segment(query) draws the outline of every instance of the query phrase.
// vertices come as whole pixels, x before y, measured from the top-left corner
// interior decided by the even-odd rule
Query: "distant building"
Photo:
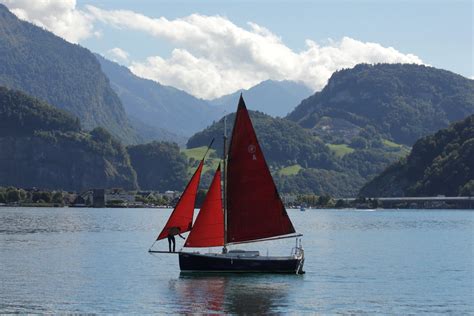
[[[154,196],[154,192],[152,191],[139,191],[135,194],[138,196],[143,197],[141,198],[146,199],[153,196]]]
[[[282,194],[281,197],[282,200],[285,205],[290,205],[295,203],[297,198],[297,196],[293,194]]]
[[[165,197],[169,200],[171,200],[175,199],[175,198],[180,196],[180,193],[177,191],[167,191],[162,195]]]
[[[114,189],[110,190],[107,190],[105,194],[105,202],[106,204],[112,201],[116,202],[116,203],[120,201],[121,202],[127,204],[134,203],[135,201],[135,193],[134,191],[130,192],[125,191],[121,189]]]

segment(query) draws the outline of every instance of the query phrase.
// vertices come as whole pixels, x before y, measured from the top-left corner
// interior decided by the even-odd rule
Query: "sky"
[[[474,27],[473,22],[473,1],[429,1],[425,0],[399,1],[380,0],[376,1],[223,1],[104,0],[100,1],[80,0],[0,0],[19,17],[43,27],[71,42],[79,44],[127,67],[136,75],[179,88],[201,98],[210,99],[252,86],[266,79],[300,81],[315,91],[321,90],[333,72],[340,69],[353,67],[356,63],[418,63],[446,69],[470,78],[474,78],[473,50]]]

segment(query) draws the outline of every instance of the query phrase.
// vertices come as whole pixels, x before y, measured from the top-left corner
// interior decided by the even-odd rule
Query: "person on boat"
[[[167,235],[169,246],[169,252],[175,252],[175,246],[176,244],[175,239],[175,235],[177,235],[183,239],[186,239],[180,233],[180,228],[178,227],[170,227],[168,231],[168,237]]]

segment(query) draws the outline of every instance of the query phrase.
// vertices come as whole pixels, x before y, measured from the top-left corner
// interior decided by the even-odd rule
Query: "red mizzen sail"
[[[227,243],[255,240],[294,233],[295,231],[279,195],[259,144],[242,96],[241,96],[236,114],[228,156],[227,177]]]
[[[199,186],[200,178],[203,166],[203,161],[201,161],[198,167],[184,191],[179,200],[175,208],[169,218],[165,226],[157,238],[159,240],[167,237],[170,229],[177,227],[180,229],[180,234],[191,230],[194,212],[195,200],[197,192]]]
[[[221,181],[221,172],[220,165],[217,169],[209,189],[193,227],[185,243],[184,247],[211,247],[224,245],[224,222],[222,202]]]

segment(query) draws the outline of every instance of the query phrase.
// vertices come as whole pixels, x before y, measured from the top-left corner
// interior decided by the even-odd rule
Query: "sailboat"
[[[219,164],[199,213],[193,225],[192,220],[194,205],[190,202],[195,198],[204,159],[202,160],[157,240],[164,238],[171,227],[179,227],[181,232],[190,231],[183,248],[196,248],[223,247],[220,253],[206,253],[179,251],[179,265],[182,272],[250,272],[303,274],[304,252],[301,242],[301,234],[297,234],[280,197],[259,144],[244,101],[241,94],[236,114],[229,149],[226,148],[226,137],[224,131],[224,146],[223,173]],[[284,238],[296,238],[296,244],[289,256],[275,256],[261,255],[259,251],[228,250],[228,246],[240,244],[274,240]],[[150,252],[160,252],[149,249]]]

